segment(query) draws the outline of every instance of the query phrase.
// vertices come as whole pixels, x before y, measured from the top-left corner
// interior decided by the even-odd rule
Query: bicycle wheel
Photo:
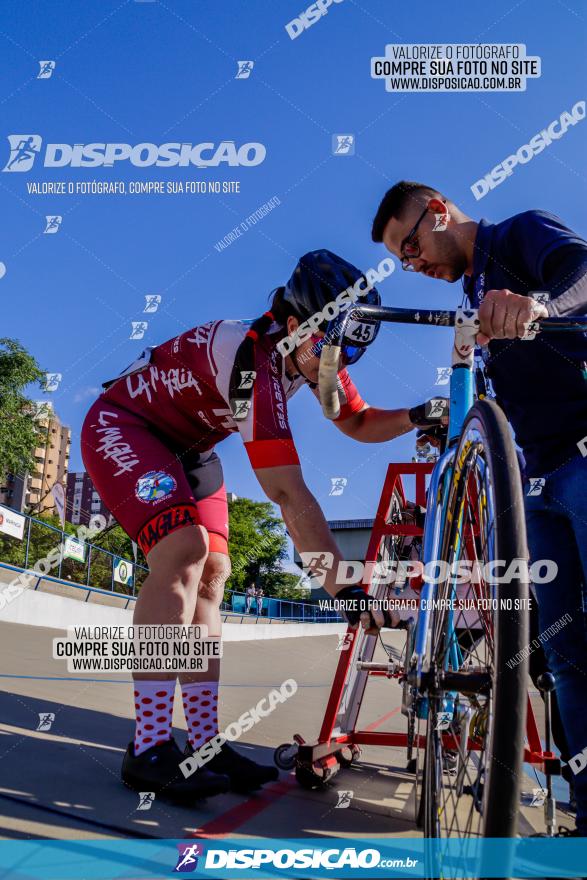
[[[515,448],[505,416],[495,403],[486,400],[475,403],[465,421],[454,460],[454,468],[447,498],[445,525],[440,541],[440,559],[451,572],[436,585],[435,598],[445,602],[433,611],[430,647],[430,666],[424,686],[429,701],[422,789],[424,834],[428,837],[513,837],[516,833],[525,728],[527,663],[512,660],[528,643],[528,586],[526,538],[522,490]]]

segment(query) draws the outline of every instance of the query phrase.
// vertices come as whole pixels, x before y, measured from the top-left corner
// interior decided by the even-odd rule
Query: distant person
[[[245,613],[250,614],[252,608],[253,602],[256,596],[256,587],[253,581],[246,589],[245,597]]]
[[[262,615],[263,603],[264,592],[262,587],[258,587],[256,591],[256,603],[257,615],[260,616]]]

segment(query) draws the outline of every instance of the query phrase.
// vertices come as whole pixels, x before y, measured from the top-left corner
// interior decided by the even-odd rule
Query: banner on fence
[[[0,505],[0,532],[16,538],[22,540],[24,532],[25,517],[8,508]]]
[[[85,543],[73,537],[67,536],[64,541],[64,547],[63,558],[70,558],[81,562],[85,562],[86,554],[86,547]]]
[[[114,581],[124,585],[132,585],[133,571],[133,565],[126,560],[115,556],[114,561]]]

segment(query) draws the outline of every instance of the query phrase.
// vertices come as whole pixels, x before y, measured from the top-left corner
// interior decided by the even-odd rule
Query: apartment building
[[[66,519],[74,525],[82,524],[87,525],[91,516],[98,514],[103,515],[110,524],[112,516],[102,501],[87,472],[70,472],[67,477],[66,494]]]
[[[39,444],[34,451],[35,471],[24,475],[9,474],[0,479],[0,503],[19,511],[30,512],[34,515],[42,513],[58,513],[51,490],[55,483],[59,482],[65,487],[67,476],[71,442],[71,428],[62,424],[55,412],[51,402],[36,401],[36,418],[40,435]]]

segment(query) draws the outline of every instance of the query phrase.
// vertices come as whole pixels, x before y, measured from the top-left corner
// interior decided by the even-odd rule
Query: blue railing
[[[24,548],[23,558],[17,562],[26,570],[37,570],[41,574],[89,587],[91,583],[104,590],[128,596],[136,596],[137,579],[139,586],[148,574],[148,568],[89,542],[78,540],[75,533],[66,532],[61,528],[28,515],[24,515],[27,521],[26,530],[21,543]],[[54,545],[40,550],[39,544],[43,544],[42,533],[37,537],[37,541],[31,541],[31,533],[34,528],[57,534]],[[83,561],[64,555],[66,539],[74,539],[83,551]],[[116,563],[124,563],[128,577],[126,583],[116,580],[120,575],[121,567]],[[51,558],[51,552],[61,548],[62,552],[57,561]],[[13,546],[17,546],[18,539],[12,538]],[[6,535],[0,535],[5,540],[10,538]]]
[[[341,618],[336,613],[321,610],[318,605],[310,602],[301,602],[264,596],[262,610],[259,614],[257,605],[247,613],[244,592],[226,591],[227,598],[222,603],[221,608],[223,612],[246,616],[256,623],[260,623],[268,619],[284,619],[300,622],[340,622]],[[34,577],[27,586],[34,591],[38,590],[42,582],[66,585],[85,593],[84,601],[88,602],[92,594],[111,595],[127,600],[123,607],[127,609],[136,601],[136,597],[116,590],[106,590],[49,575],[34,572]],[[8,563],[0,562],[0,570],[13,572],[15,581],[26,570]],[[3,586],[0,582],[0,591]]]
[[[340,622],[342,618],[335,612],[321,609],[317,603],[264,596],[259,604],[255,597],[248,597],[245,593],[234,591],[227,591],[228,599],[223,602],[222,610],[246,615],[256,619],[260,622],[264,617],[309,622]]]
[[[1,534],[0,538],[11,541],[13,547],[20,546],[23,550],[17,562],[7,563],[5,567],[35,571],[39,577],[46,577],[90,590],[123,596],[129,599],[136,598],[138,588],[148,574],[148,568],[89,542],[82,542],[84,547],[84,561],[61,556],[54,562],[50,557],[51,551],[64,547],[65,538],[76,539],[75,534],[68,533],[56,526],[27,515],[26,532],[21,540]],[[337,613],[320,609],[316,602],[285,599],[264,596],[259,606],[255,597],[249,605],[245,592],[227,590],[221,606],[222,610],[249,616],[251,620],[276,619],[311,622],[341,622]],[[41,541],[31,541],[32,528],[40,528],[56,534],[55,544],[49,548],[42,548],[46,555],[42,555],[38,545]],[[124,563],[130,575],[127,583],[117,582],[117,563]]]

